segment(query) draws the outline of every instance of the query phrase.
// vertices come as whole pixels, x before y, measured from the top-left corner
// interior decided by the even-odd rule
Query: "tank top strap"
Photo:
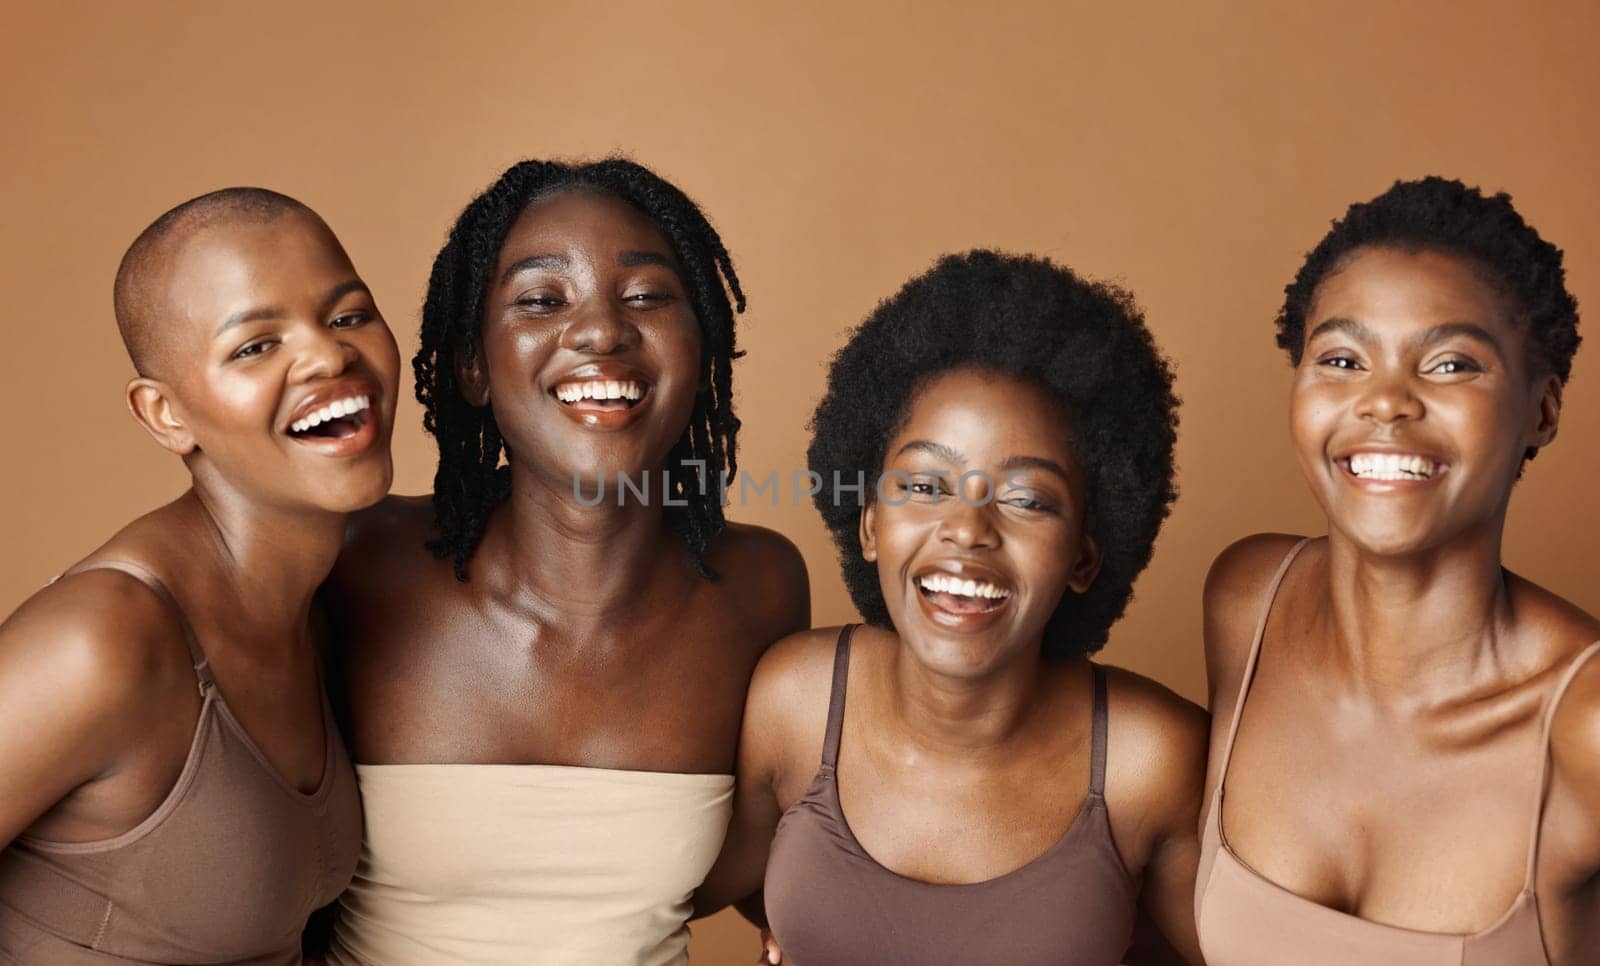
[[[1302,539],[1287,552],[1268,585],[1264,598],[1244,671],[1242,675],[1224,747],[1224,755],[1220,765],[1219,777],[1216,783],[1216,794],[1220,795],[1225,780],[1241,717],[1258,663],[1265,632],[1275,599],[1283,581],[1293,562],[1313,538],[1307,537]]]
[[[201,695],[205,695],[213,686],[214,682],[207,660],[192,626],[180,604],[161,579],[143,566],[129,561],[117,560],[98,560],[74,567],[61,574],[58,578],[94,570],[111,570],[120,572],[139,581],[164,604],[178,621],[190,653]]]
[[[1571,661],[1559,680],[1543,712],[1540,743],[1541,764],[1532,819],[1529,850],[1526,866],[1526,889],[1533,890],[1535,882],[1536,867],[1543,813],[1549,782],[1549,772],[1551,757],[1549,743],[1553,721],[1560,702],[1571,683],[1582,668],[1595,654],[1600,653],[1600,640],[1589,645]]]
[[[1093,676],[1093,693],[1091,751],[1091,775],[1089,792],[1093,795],[1103,799],[1107,756],[1107,727],[1108,721],[1107,676],[1104,668],[1097,664],[1092,666]]]
[[[834,666],[821,766],[832,770],[836,765],[841,738],[849,663],[851,638],[858,625],[853,624],[842,627],[836,645]]]

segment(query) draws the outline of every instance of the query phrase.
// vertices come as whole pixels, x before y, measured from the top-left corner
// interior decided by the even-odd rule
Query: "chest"
[[[877,747],[868,735],[851,735],[848,728],[834,780],[840,811],[861,848],[883,866],[906,878],[940,884],[984,882],[1017,870],[1053,850],[1084,810],[1089,780],[1088,752],[1035,756],[993,767],[948,767]]]
[[[1462,711],[1421,725],[1313,699],[1287,674],[1276,675],[1263,667],[1250,691],[1226,776],[1223,832],[1230,849],[1265,879],[1318,904],[1370,920],[1431,932],[1469,934],[1489,926],[1510,908],[1525,885],[1540,763],[1538,716],[1524,702]]]
[[[744,695],[759,649],[731,608],[720,612],[700,600],[677,602],[666,614],[582,631],[456,597],[359,622],[360,632],[348,639],[345,673],[355,755],[365,762],[543,763],[637,770],[721,773],[731,772]]]

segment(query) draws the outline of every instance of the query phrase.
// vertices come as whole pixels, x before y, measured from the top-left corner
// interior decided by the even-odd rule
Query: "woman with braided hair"
[[[617,159],[581,164],[529,161],[514,165],[463,211],[433,266],[414,369],[426,427],[441,455],[432,497],[393,497],[356,520],[327,594],[341,654],[349,735],[369,825],[356,880],[342,901],[330,963],[684,963],[690,895],[715,859],[729,818],[735,750],[747,681],[767,644],[809,624],[808,585],[799,552],[777,533],[724,521],[717,478],[733,472],[738,422],[730,406],[735,314],[745,303],[726,248],[697,206],[676,188],[636,163]]]

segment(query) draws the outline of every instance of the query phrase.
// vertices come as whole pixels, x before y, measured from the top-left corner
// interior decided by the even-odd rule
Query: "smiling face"
[[[262,503],[346,513],[375,503],[386,493],[393,473],[389,451],[399,364],[396,345],[367,288],[326,226],[310,214],[292,211],[268,219],[227,221],[203,228],[175,243],[161,276],[158,312],[167,361],[156,378],[137,378],[130,386],[130,402],[139,418],[166,447],[185,456],[197,472],[215,472],[231,487]]]
[[[1466,533],[1499,535],[1511,489],[1527,448],[1545,445],[1553,437],[1559,412],[1559,381],[1530,367],[1526,330],[1510,301],[1462,257],[1434,251],[1368,247],[1355,251],[1319,284],[1307,315],[1306,340],[1291,394],[1291,429],[1301,468],[1334,529],[1370,552],[1395,556],[1435,548]]]
[[[585,493],[602,477],[613,488],[619,473],[635,476],[658,468],[685,431],[693,409],[701,371],[701,334],[672,248],[652,219],[619,198],[587,191],[566,191],[532,203],[513,224],[499,254],[486,296],[480,350],[462,366],[461,381],[470,402],[492,405],[496,422],[517,462],[565,488],[581,479]]]
[[[1069,441],[1069,429],[1063,408],[1044,388],[997,372],[963,369],[942,373],[918,388],[902,426],[886,448],[879,497],[863,511],[861,537],[864,556],[876,563],[881,589],[894,627],[916,658],[935,672],[955,677],[976,677],[1024,654],[1036,659],[1045,627],[1065,593],[1085,591],[1098,569],[1099,556],[1084,528],[1083,479]]]

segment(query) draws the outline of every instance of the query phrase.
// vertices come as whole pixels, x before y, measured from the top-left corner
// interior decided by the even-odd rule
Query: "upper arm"
[[[805,631],[778,642],[763,655],[752,677],[741,727],[733,815],[720,857],[694,897],[695,916],[706,915],[730,903],[739,901],[761,889],[769,846],[783,811],[791,802],[803,762],[820,760],[830,676],[818,666],[824,659],[824,642],[833,640],[829,631]],[[825,657],[831,669],[831,649]]]
[[[162,662],[152,642],[168,619],[160,603],[141,589],[118,588],[111,582],[127,579],[95,575],[74,578],[92,586],[55,586],[35,596],[0,627],[0,708],[5,708],[5,727],[0,730],[0,846],[10,842],[80,786],[109,772],[129,749],[130,737],[139,735],[152,683],[160,679]]]
[[[1122,733],[1111,745],[1110,761],[1121,763],[1114,778],[1109,774],[1107,792],[1114,828],[1123,830],[1118,842],[1133,867],[1129,871],[1142,880],[1140,906],[1169,944],[1193,962],[1200,962],[1193,918],[1193,895],[1199,856],[1198,823],[1203,797],[1210,718],[1201,708],[1154,682],[1126,672],[1113,672],[1111,734]],[[1161,962],[1171,951],[1156,943],[1158,952],[1148,957],[1138,949],[1130,962]]]
[[[1547,843],[1561,848],[1542,848],[1541,867],[1555,860],[1568,867],[1561,878],[1573,883],[1591,882],[1600,871],[1600,656],[1594,656],[1578,671],[1557,708],[1551,724],[1550,743],[1552,786],[1546,818]]]

